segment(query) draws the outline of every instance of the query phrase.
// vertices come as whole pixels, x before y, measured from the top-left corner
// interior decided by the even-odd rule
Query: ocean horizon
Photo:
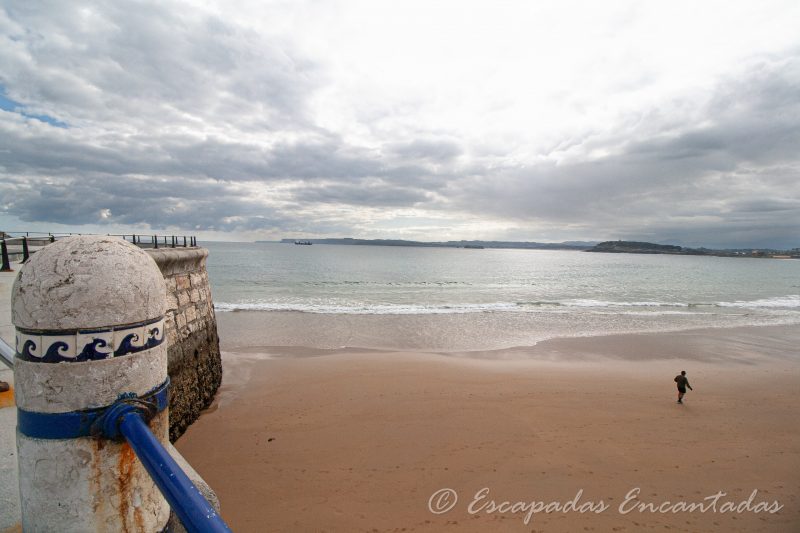
[[[695,256],[609,254],[554,250],[465,249],[334,245],[300,246],[278,243],[213,243],[206,244],[210,250],[208,268],[216,309],[224,323],[230,321],[228,313],[258,313],[246,320],[256,328],[255,344],[325,348],[354,346],[353,329],[382,332],[383,338],[361,338],[361,342],[376,346],[440,349],[494,349],[528,345],[552,338],[748,326],[800,325],[800,265],[799,261]]]

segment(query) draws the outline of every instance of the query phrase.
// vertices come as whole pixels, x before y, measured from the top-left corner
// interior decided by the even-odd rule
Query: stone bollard
[[[146,252],[119,238],[103,236],[80,236],[61,239],[37,252],[22,268],[12,290],[12,317],[17,330],[15,376],[18,416],[17,441],[23,530],[28,531],[60,531],[156,532],[164,530],[170,513],[169,506],[128,444],[94,437],[104,408],[114,403],[121,395],[132,393],[158,406],[148,425],[160,443],[168,446],[167,347],[164,341],[165,283],[158,267]]]

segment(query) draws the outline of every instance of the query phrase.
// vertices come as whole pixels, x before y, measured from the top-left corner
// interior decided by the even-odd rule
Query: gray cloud
[[[382,180],[364,180],[355,184],[344,184],[338,183],[318,185],[299,188],[295,197],[298,201],[368,206],[373,207],[400,206],[413,206],[425,201],[428,197],[425,191],[418,189],[393,185]]]
[[[774,64],[762,62],[749,69],[742,78],[722,80],[706,109],[700,127],[690,124],[678,132],[668,130],[650,139],[628,143],[619,153],[596,160],[570,164],[541,164],[528,169],[504,168],[488,178],[483,174],[453,182],[449,192],[461,208],[520,219],[550,223],[593,225],[598,234],[613,238],[620,236],[697,242],[702,234],[708,244],[727,245],[768,242],[778,246],[797,245],[797,229],[800,225],[800,163],[797,159],[797,148],[800,144],[800,100],[790,98],[791,88],[800,86],[800,56]]]
[[[149,225],[155,228],[183,228],[189,230],[228,231],[254,230],[277,227],[288,231],[300,221],[289,214],[250,200],[247,196],[228,184],[173,178],[163,180],[145,179],[109,180],[103,177],[85,178],[70,180],[59,180],[49,183],[37,183],[35,187],[16,187],[12,196],[0,187],[5,199],[11,198],[10,203],[3,206],[3,210],[14,214],[24,221],[38,221],[77,225],[110,222],[102,217],[103,210],[110,210],[114,223],[140,227]]]
[[[196,127],[198,119],[223,117],[243,130],[252,129],[306,126],[306,96],[320,83],[315,65],[281,43],[268,40],[253,31],[229,24],[219,18],[185,6],[146,1],[131,3],[110,2],[51,3],[9,2],[4,9],[4,45],[0,56],[3,66],[0,81],[15,99],[24,103],[35,103],[44,112],[72,124],[121,120],[133,127],[150,127],[153,122]]]
[[[631,238],[721,246],[759,244],[796,247],[800,215],[800,100],[800,52],[758,58],[718,83],[711,94],[696,95],[706,103],[691,117],[669,113],[657,102],[604,128],[577,129],[526,161],[444,129],[394,135],[390,130],[361,143],[319,125],[312,102],[327,81],[325,66],[303,56],[290,42],[261,34],[204,11],[158,2],[47,3],[8,2],[0,10],[0,85],[30,113],[51,116],[69,126],[60,129],[14,112],[0,112],[0,211],[23,221],[71,224],[108,224],[229,231],[268,231],[346,234],[359,225],[357,209],[416,209],[456,221],[466,217],[505,224],[518,239]],[[693,102],[671,103],[676,109]]]
[[[462,149],[456,142],[449,140],[431,140],[417,139],[411,141],[393,144],[388,147],[389,152],[402,159],[419,159],[445,163],[450,161],[463,153]]]

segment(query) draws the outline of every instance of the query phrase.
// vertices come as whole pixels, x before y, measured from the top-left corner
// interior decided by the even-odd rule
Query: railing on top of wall
[[[93,235],[78,233],[52,233],[21,231],[9,231],[0,233],[0,247],[2,247],[2,262],[0,266],[0,272],[11,272],[11,257],[21,257],[22,262],[27,261],[32,253],[61,238],[77,235]],[[123,234],[108,234],[106,235],[119,237],[142,248],[185,248],[197,246],[196,236],[178,235]]]

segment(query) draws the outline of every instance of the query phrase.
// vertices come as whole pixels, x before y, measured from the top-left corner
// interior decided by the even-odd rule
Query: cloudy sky
[[[0,229],[120,232],[191,232],[206,238],[239,240],[314,237],[531,240],[538,241],[628,239],[718,247],[800,247],[800,1],[580,2],[293,1],[105,2],[7,0],[0,7]]]

